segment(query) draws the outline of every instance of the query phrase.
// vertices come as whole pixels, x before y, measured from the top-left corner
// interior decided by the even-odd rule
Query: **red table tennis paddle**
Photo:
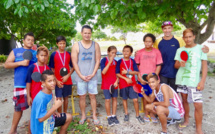
[[[141,93],[142,86],[139,84],[135,83],[134,85],[133,83],[133,88],[136,93]]]
[[[189,55],[187,51],[182,51],[180,54],[181,60],[185,61],[185,62],[189,59]]]

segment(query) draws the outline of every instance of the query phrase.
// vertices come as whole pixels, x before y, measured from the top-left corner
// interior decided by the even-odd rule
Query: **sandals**
[[[95,120],[93,120],[95,126],[96,125],[97,125],[101,122],[97,119]]]
[[[179,124],[178,129],[181,130],[188,127],[190,125],[185,125]]]
[[[146,122],[150,122],[150,121],[149,117],[144,116],[144,121]]]
[[[151,117],[151,121],[154,123],[158,123],[158,119],[154,117]]]
[[[86,120],[86,118],[81,120],[80,119],[79,124],[84,124]]]

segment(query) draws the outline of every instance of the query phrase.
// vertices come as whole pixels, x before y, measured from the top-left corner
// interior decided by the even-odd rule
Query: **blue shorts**
[[[80,95],[84,95],[88,92],[90,94],[98,94],[97,85],[97,80],[91,80],[87,82],[83,81],[84,82],[77,82],[77,94]]]
[[[138,94],[133,90],[133,86],[131,86],[124,88],[120,89],[120,96],[125,100],[129,99],[127,98],[133,99],[138,98]]]
[[[174,107],[170,106],[168,107],[169,113],[168,118],[175,119],[181,119],[181,116],[180,115]]]
[[[71,95],[72,91],[72,85],[64,85],[63,88],[60,88],[57,86],[56,85],[55,92],[56,97],[60,97],[59,98],[63,97],[67,97],[67,96]]]
[[[152,90],[148,84],[144,85],[142,85],[138,80],[138,84],[140,84],[144,89],[146,95],[149,96],[152,92]]]
[[[115,89],[114,93],[112,94],[111,95],[109,90],[103,90],[103,93],[105,97],[105,99],[111,99],[111,97],[118,97],[118,89]]]

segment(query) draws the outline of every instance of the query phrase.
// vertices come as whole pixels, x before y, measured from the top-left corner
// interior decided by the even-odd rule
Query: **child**
[[[69,125],[72,120],[72,115],[67,113],[64,113],[60,114],[56,112],[55,112],[63,103],[63,101],[59,99],[54,98],[54,102],[53,99],[52,94],[52,90],[55,90],[56,82],[56,80],[54,74],[51,70],[46,70],[42,73],[41,78],[43,88],[42,91],[39,92],[34,99],[32,106],[31,115],[31,130],[32,134],[42,134],[47,133],[51,134],[53,132],[54,128],[54,127],[61,126],[62,126],[59,133],[61,134],[65,134],[67,129]]]
[[[138,83],[142,85],[143,88],[149,90],[145,93],[148,95],[150,95],[152,92],[152,90],[147,83],[147,82],[142,79],[142,75],[145,74],[149,74],[150,72],[154,72],[158,75],[159,75],[161,68],[162,63],[163,63],[160,51],[157,49],[153,48],[153,45],[156,39],[156,38],[153,34],[149,33],[143,37],[144,45],[145,43],[145,48],[142,49],[138,51],[135,57],[135,60],[138,66],[139,70],[140,74],[139,72],[138,78],[139,82]],[[148,102],[144,99],[143,103],[144,105],[145,112],[144,121],[146,122],[150,122],[149,115],[153,123],[157,123],[158,122],[153,113],[149,113],[145,108],[146,104],[148,104]]]
[[[146,107],[147,110],[154,113],[155,114],[157,114],[160,120],[162,128],[162,130],[161,134],[167,134],[167,119],[169,118],[174,119],[178,119],[178,120],[182,118],[184,114],[184,111],[180,98],[176,92],[169,86],[165,84],[160,84],[160,81],[157,74],[155,73],[151,73],[149,74],[148,74],[147,78],[149,85],[153,91],[152,92],[149,96],[145,94],[144,90],[142,88],[142,92],[141,92],[145,99],[152,104],[147,104]],[[157,102],[153,102],[155,98],[159,101]]]
[[[116,74],[118,78],[119,76],[119,81],[120,95],[123,99],[123,105],[125,112],[124,122],[125,121],[129,121],[129,117],[127,103],[127,99],[129,98],[133,100],[135,110],[136,114],[136,118],[140,123],[144,123],[144,121],[139,115],[138,97],[138,95],[134,90],[132,85],[136,82],[135,79],[135,75],[139,74],[138,73],[138,69],[135,61],[132,59],[130,57],[133,51],[133,49],[131,46],[127,45],[123,47],[123,58],[118,61],[117,63],[116,70]]]
[[[42,88],[41,86],[42,84],[40,81],[38,82],[32,79],[32,74],[36,72],[39,72],[40,74],[44,71],[46,70],[50,70],[50,69],[46,64],[46,63],[48,56],[49,51],[48,50],[45,46],[40,46],[37,50],[37,56],[36,54],[37,60],[38,62],[29,66],[26,79],[26,83],[27,95],[28,105],[31,106],[33,101],[33,100],[37,94]]]
[[[29,66],[37,61],[36,56],[36,51],[35,51],[31,49],[34,43],[34,34],[30,32],[26,34],[25,33],[23,41],[24,47],[20,48],[16,48],[11,51],[5,63],[5,68],[10,69],[14,68],[14,89],[13,94],[14,94],[13,98],[14,104],[14,112],[12,125],[10,130],[9,134],[12,134],[17,133],[17,127],[22,115],[23,111],[29,107],[27,101],[26,83],[25,79],[26,81],[27,70]],[[33,59],[29,60],[23,58],[23,53],[26,51],[30,51],[32,54],[32,58]]]
[[[72,65],[70,53],[66,51],[65,52],[66,42],[66,38],[63,36],[58,36],[56,39],[56,43],[58,47],[58,50],[52,53],[50,58],[49,65],[52,69],[54,72],[57,79],[57,85],[55,90],[55,94],[57,98],[57,99],[61,99],[63,96],[64,103],[63,108],[63,112],[67,112],[68,104],[68,96],[71,95],[72,89],[72,83],[71,74],[72,74],[74,70]],[[65,76],[61,76],[60,73],[60,71],[64,71],[64,70],[68,72]],[[59,113],[62,113],[62,108],[61,106],[58,110]],[[70,69],[71,66],[71,71]]]
[[[198,134],[202,134],[202,119],[203,113],[202,108],[203,104],[202,97],[202,93],[206,79],[207,73],[207,54],[203,53],[201,49],[204,47],[202,46],[194,43],[195,39],[195,37],[194,33],[192,29],[189,28],[184,30],[183,34],[183,38],[186,44],[186,46],[179,49],[177,51],[175,58],[176,62],[175,63],[175,68],[179,69],[176,76],[176,83],[178,86],[177,91],[181,93],[183,102],[183,104],[185,111],[185,119],[183,124],[179,124],[179,129],[181,129],[186,128],[189,124],[189,104],[187,103],[194,103],[195,111],[196,132]],[[187,51],[189,54],[189,58],[187,62],[181,60],[180,55],[182,51]],[[200,79],[200,73],[201,67],[202,65],[202,77],[200,81],[199,77]]]
[[[101,90],[102,88],[105,98],[105,105],[107,116],[109,126],[111,126],[115,124],[119,124],[119,122],[116,116],[117,103],[118,91],[118,80],[116,76],[116,66],[117,62],[118,61],[114,60],[114,56],[115,57],[117,52],[117,48],[114,46],[109,46],[107,50],[108,56],[103,58],[101,61],[102,81]],[[109,89],[112,84],[113,84],[116,90],[111,94],[110,95]],[[111,116],[110,109],[110,100],[112,97],[112,114]]]

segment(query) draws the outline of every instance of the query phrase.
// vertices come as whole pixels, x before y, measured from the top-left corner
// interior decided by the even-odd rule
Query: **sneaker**
[[[108,121],[108,125],[111,126],[115,124],[113,121],[112,117],[108,117],[110,118],[107,118]]]
[[[125,115],[124,120],[125,121],[129,121],[129,114],[127,115]]]
[[[177,123],[181,123],[181,119],[174,119]]]
[[[167,126],[168,126],[172,124],[176,124],[176,120],[174,119],[170,119],[172,120],[167,120]]]
[[[167,132],[161,132],[161,134],[167,134]]]
[[[143,119],[139,116],[135,118],[142,124],[143,122],[144,124],[144,119]]]
[[[114,123],[117,125],[119,124],[119,122],[116,116],[115,116],[113,117],[112,118]]]

